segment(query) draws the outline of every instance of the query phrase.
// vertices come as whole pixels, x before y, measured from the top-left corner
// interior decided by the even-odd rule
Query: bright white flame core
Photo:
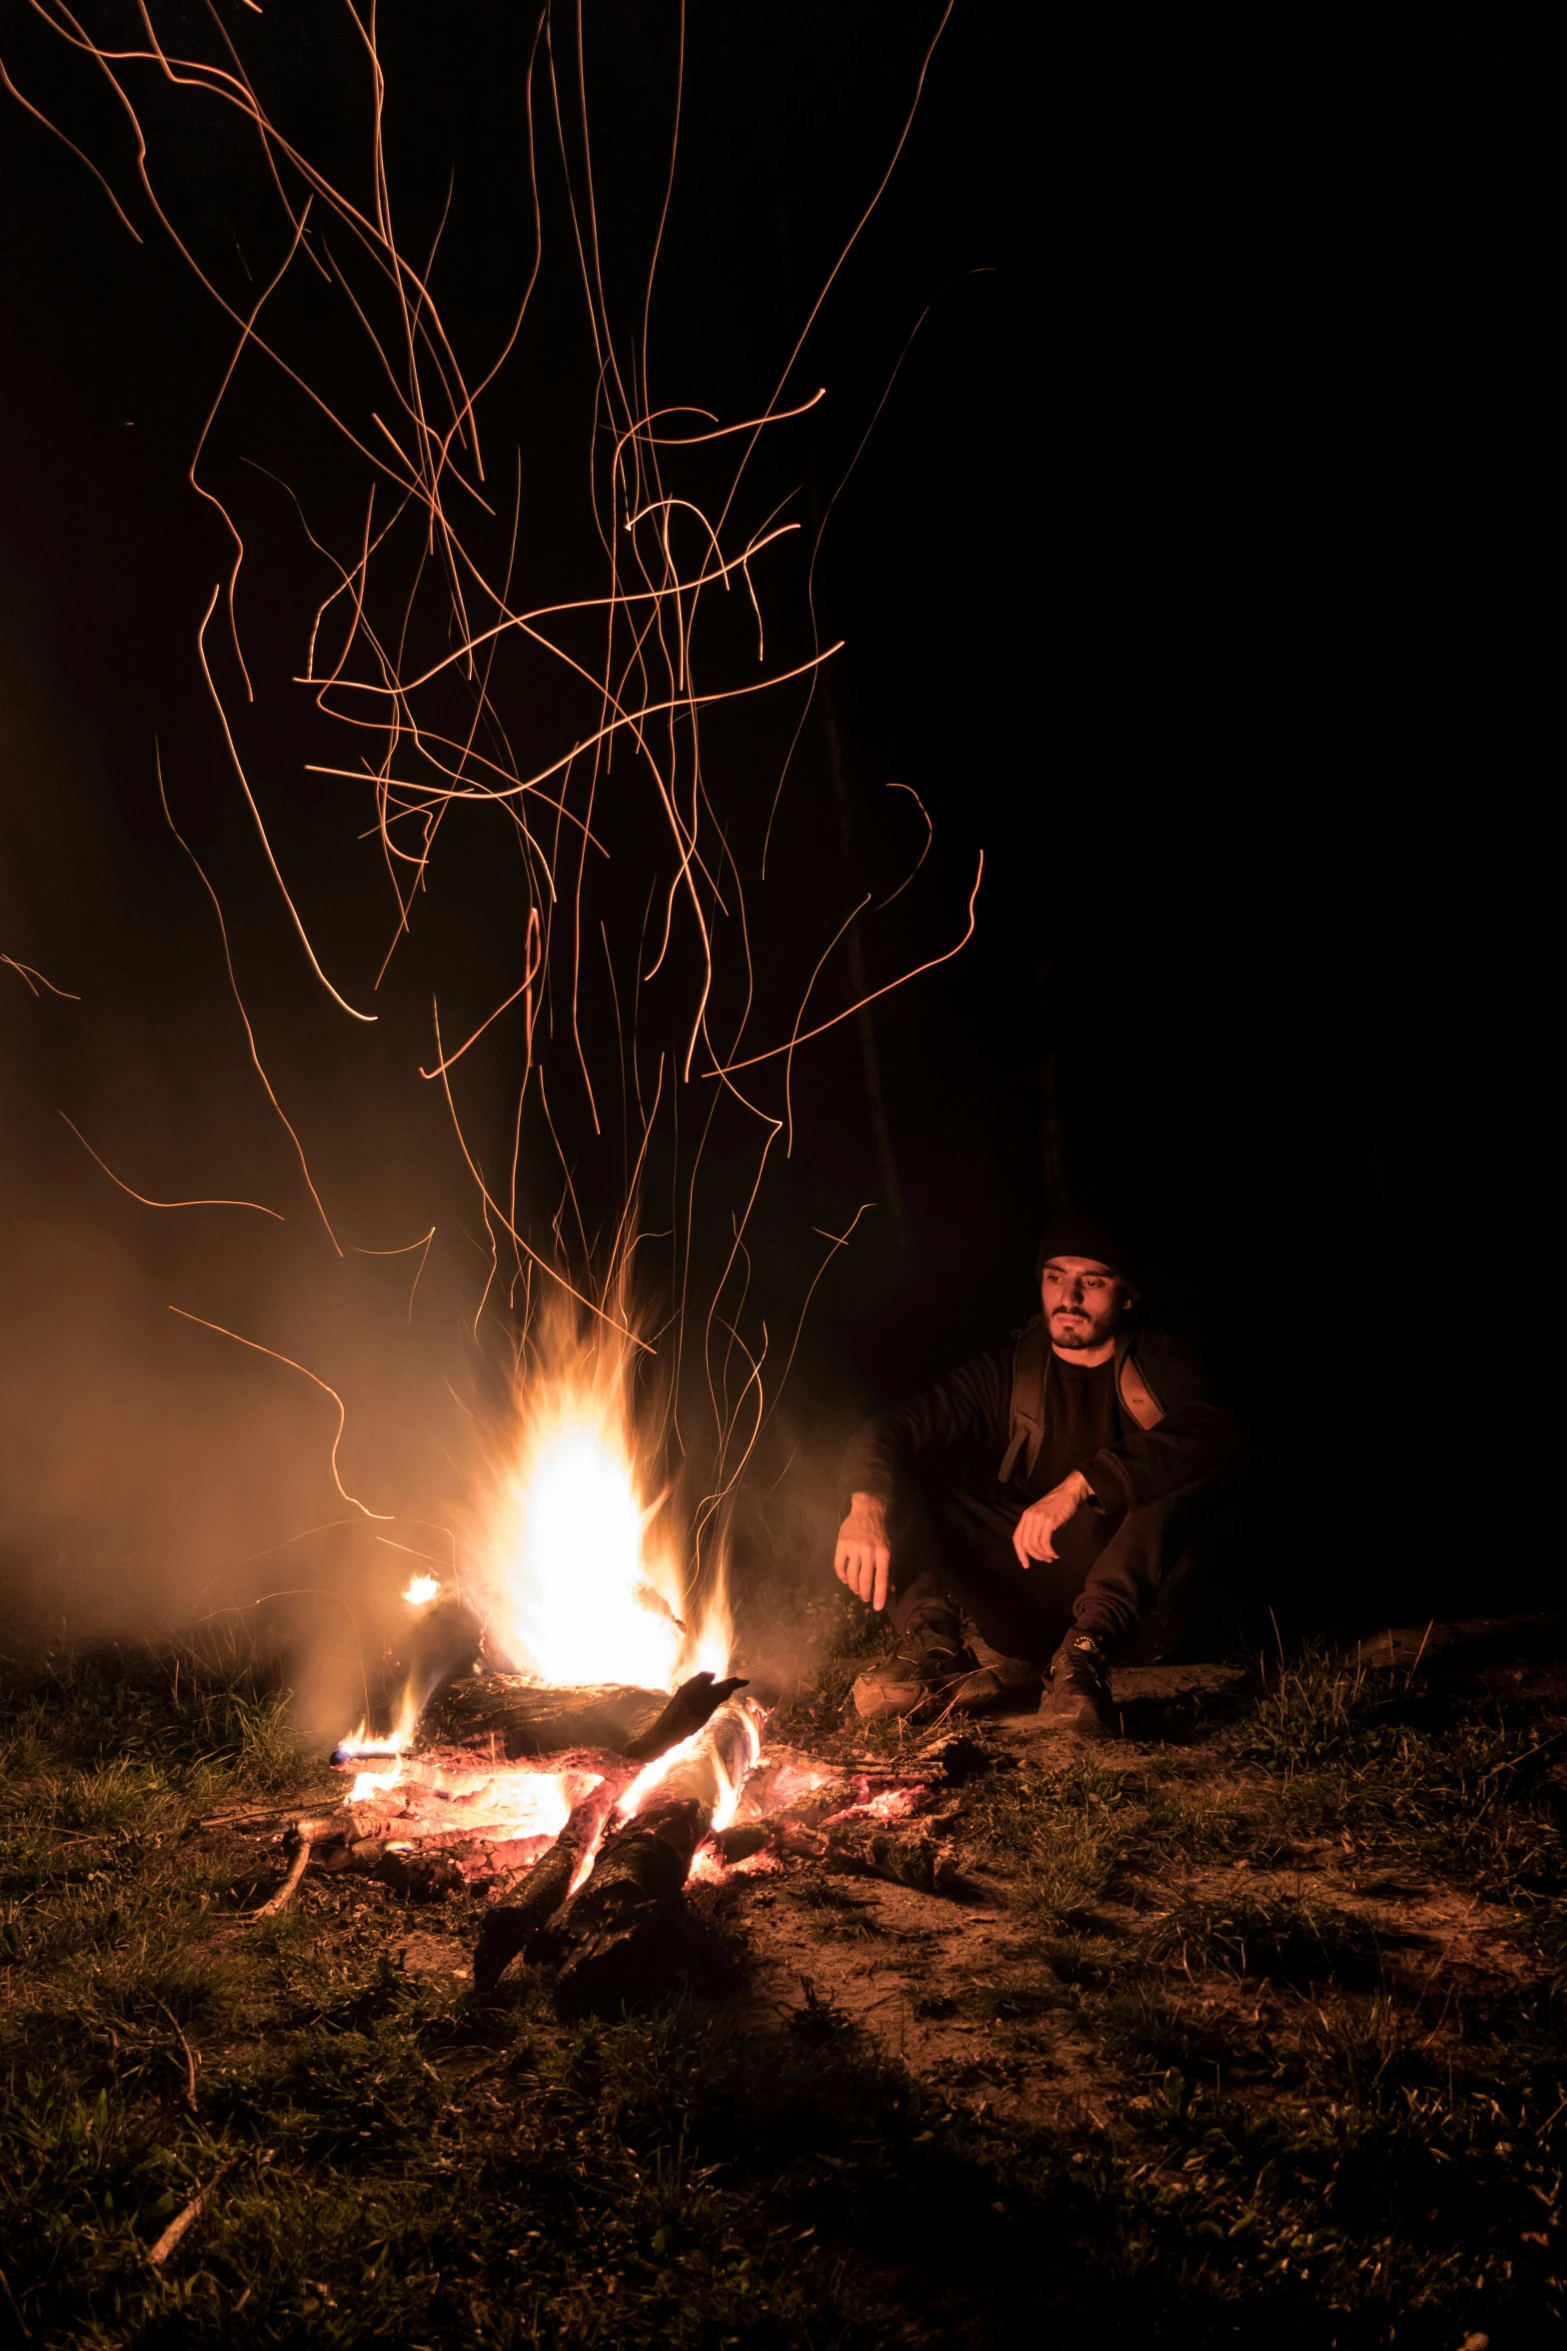
[[[413,1578],[402,1594],[403,1600],[411,1607],[417,1609],[423,1607],[436,1597],[440,1589],[439,1580],[430,1575],[418,1575]]]
[[[718,1833],[730,1826],[736,1814],[745,1780],[759,1756],[761,1748],[761,1719],[748,1708],[746,1716],[747,1748],[743,1761],[735,1774],[720,1768],[721,1791],[712,1817],[711,1832]]]
[[[634,1345],[604,1322],[577,1325],[565,1300],[544,1310],[535,1358],[519,1379],[517,1436],[511,1457],[500,1476],[488,1527],[481,1543],[479,1577],[491,1607],[495,1640],[523,1670],[555,1688],[612,1682],[666,1691],[698,1667],[725,1672],[731,1647],[730,1617],[721,1587],[704,1608],[700,1625],[689,1625],[687,1597],[648,1449],[638,1446],[633,1415]]]
[[[627,1457],[607,1441],[607,1431],[565,1416],[537,1441],[524,1474],[509,1481],[514,1548],[507,1566],[507,1630],[543,1679],[559,1687],[613,1681],[649,1688],[670,1687],[682,1639],[671,1615],[657,1612],[635,1598],[637,1585],[653,1584],[643,1560],[643,1518]]]
[[[616,1816],[623,1821],[637,1816],[657,1789],[678,1769],[700,1756],[714,1801],[710,1833],[720,1832],[733,1821],[745,1781],[760,1755],[765,1711],[746,1698],[731,1699],[712,1724],[692,1735],[647,1766],[620,1800]],[[722,1730],[732,1720],[738,1723],[740,1736],[737,1744],[723,1739]]]

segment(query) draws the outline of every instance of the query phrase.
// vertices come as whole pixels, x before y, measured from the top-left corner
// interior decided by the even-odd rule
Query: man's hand
[[[834,1557],[835,1573],[857,1597],[879,1611],[884,1608],[888,1593],[891,1559],[884,1500],[874,1495],[858,1492],[852,1495],[850,1512],[840,1527]]]
[[[1072,1518],[1080,1507],[1093,1500],[1092,1490],[1082,1472],[1074,1471],[1056,1487],[1024,1511],[1014,1531],[1013,1546],[1021,1566],[1026,1570],[1037,1560],[1056,1561],[1054,1542],[1055,1533]]]

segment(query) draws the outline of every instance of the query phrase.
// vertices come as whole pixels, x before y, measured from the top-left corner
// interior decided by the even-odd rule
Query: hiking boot
[[[1038,1720],[1047,1727],[1061,1730],[1081,1739],[1093,1740],[1115,1736],[1116,1730],[1104,1654],[1090,1635],[1079,1633],[1070,1636],[1051,1661],[1050,1680],[1038,1709]]]
[[[964,1642],[958,1612],[944,1604],[928,1604],[915,1612],[892,1657],[858,1677],[851,1692],[856,1710],[866,1720],[908,1716],[923,1708],[950,1703],[957,1686],[975,1669],[975,1657]]]
[[[990,1712],[1034,1712],[1040,1698],[1043,1680],[1041,1668],[1032,1661],[1011,1657],[993,1647],[974,1631],[969,1631],[968,1644],[976,1660],[976,1670],[963,1677],[950,1701],[955,1711],[976,1714]]]

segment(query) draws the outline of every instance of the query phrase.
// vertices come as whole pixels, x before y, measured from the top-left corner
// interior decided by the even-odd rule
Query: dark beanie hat
[[[1105,1218],[1090,1211],[1069,1211],[1052,1218],[1039,1241],[1035,1263],[1036,1281],[1042,1274],[1045,1264],[1055,1256],[1077,1256],[1100,1261],[1136,1287],[1135,1261],[1120,1232]]]

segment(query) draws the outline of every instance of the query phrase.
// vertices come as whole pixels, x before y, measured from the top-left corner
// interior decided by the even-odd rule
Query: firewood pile
[[[611,1686],[555,1691],[507,1674],[469,1675],[447,1687],[426,1712],[415,1747],[380,1772],[363,1752],[333,1759],[355,1778],[352,1794],[328,1814],[296,1823],[289,1877],[255,1916],[276,1914],[306,1871],[366,1874],[413,1900],[439,1900],[460,1892],[489,1897],[474,1956],[475,1989],[491,1994],[509,1968],[550,1968],[563,2014],[608,2013],[663,1992],[679,1971],[689,1934],[684,1890],[692,1877],[754,1876],[809,1862],[833,1873],[874,1876],[959,1900],[974,1893],[945,1826],[958,1784],[987,1763],[982,1748],[962,1736],[938,1738],[897,1766],[869,1759],[829,1764],[791,1748],[760,1749],[767,1710],[737,1677],[721,1680],[694,1674],[673,1695]]]
[[[903,1769],[877,1764],[831,1767],[793,1750],[776,1751],[749,1773],[731,1824],[711,1834],[710,1784],[700,1746],[667,1773],[634,1816],[610,1828],[580,1889],[565,1899],[566,1870],[547,1857],[526,1881],[519,1899],[494,1903],[481,1928],[474,1964],[475,1989],[490,1992],[512,1964],[554,1967],[556,2003],[567,2016],[609,2012],[666,1990],[681,1963],[685,1939],[684,1889],[698,1860],[708,1877],[776,1870],[785,1858],[817,1863],[832,1872],[875,1876],[960,1900],[976,1893],[940,1820],[956,1785],[986,1763],[982,1751],[970,1741],[949,1738]],[[735,1732],[715,1717],[715,1733]]]

